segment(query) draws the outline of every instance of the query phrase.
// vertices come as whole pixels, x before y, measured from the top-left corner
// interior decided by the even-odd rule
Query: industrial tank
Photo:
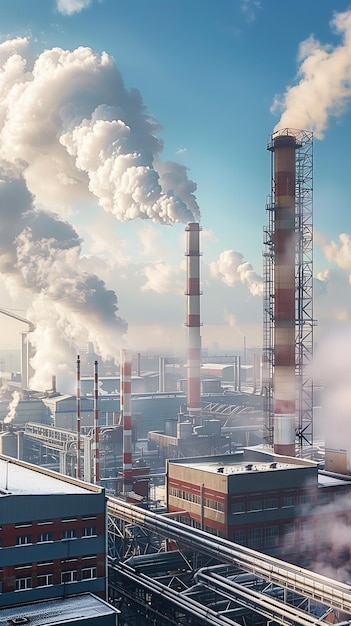
[[[180,439],[184,439],[192,436],[192,425],[190,421],[185,421],[187,422],[178,422],[177,425],[177,438]]]

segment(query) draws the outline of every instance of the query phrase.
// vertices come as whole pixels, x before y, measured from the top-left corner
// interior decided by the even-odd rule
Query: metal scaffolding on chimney
[[[264,230],[264,278],[262,392],[264,399],[264,440],[266,445],[273,446],[274,428],[274,391],[273,387],[274,373],[274,332],[275,322],[274,283],[275,261],[274,236],[275,226],[275,200],[274,141],[281,135],[295,136],[296,146],[295,175],[295,231],[296,235],[295,262],[295,349],[296,403],[297,422],[296,429],[296,437],[298,445],[298,454],[301,455],[303,446],[313,446],[313,383],[311,369],[313,354],[313,328],[315,324],[313,317],[313,132],[291,129],[282,129],[273,134],[267,148],[271,153],[271,193],[267,200],[266,209],[268,216],[268,223]]]

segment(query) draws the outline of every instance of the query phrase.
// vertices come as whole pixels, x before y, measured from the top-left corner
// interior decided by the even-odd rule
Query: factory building
[[[15,407],[14,416],[10,415],[11,407],[11,402],[13,401],[13,397],[12,393],[8,393],[8,398],[4,400],[4,393],[0,402],[0,422],[12,422],[15,415],[15,421],[16,425],[23,425],[30,421],[34,421],[45,424],[50,424],[51,419],[49,409],[43,399],[19,399]]]
[[[345,496],[351,492],[351,481],[349,477],[336,476],[321,472],[315,462],[303,459],[268,453],[256,448],[248,448],[233,455],[211,456],[200,458],[187,458],[167,460],[167,505],[170,512],[182,511],[180,518],[186,523],[221,537],[274,556],[282,557],[287,561],[304,565],[315,557],[315,551],[326,547],[328,523],[340,517],[340,523],[346,524],[351,517],[351,505]]]
[[[106,508],[105,493],[103,488],[72,479],[48,470],[1,455],[0,460],[0,546],[0,606],[8,607],[22,603],[28,603],[51,598],[64,597],[90,592],[103,599],[106,595]]]

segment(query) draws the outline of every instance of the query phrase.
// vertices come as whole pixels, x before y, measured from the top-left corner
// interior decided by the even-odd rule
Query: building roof
[[[278,470],[289,470],[297,468],[312,468],[317,469],[317,463],[306,459],[279,455],[258,448],[250,447],[230,455],[223,455],[174,459],[168,460],[169,464],[176,464],[195,469],[212,473],[218,473],[226,475],[243,474],[252,474],[256,472],[275,472]]]
[[[67,623],[71,624],[75,621],[101,616],[105,616],[119,613],[116,609],[107,603],[92,594],[88,593],[65,598],[61,599],[42,601],[20,606],[16,606],[0,610],[0,626],[24,625],[35,626],[56,626]]]
[[[0,455],[0,498],[10,494],[15,495],[63,494],[82,494],[90,491],[101,492],[102,488],[70,477],[59,474],[51,470],[20,461],[8,456]]]
[[[236,462],[228,456],[228,463],[224,456],[219,459],[214,458],[212,462],[206,459],[195,462],[192,459],[189,463],[185,458],[181,464],[183,466],[213,473],[220,473],[226,475],[261,472],[283,470],[292,469],[297,467],[301,467],[301,465],[293,462],[278,462],[273,460],[268,462],[258,461],[260,462],[245,461],[241,460]]]

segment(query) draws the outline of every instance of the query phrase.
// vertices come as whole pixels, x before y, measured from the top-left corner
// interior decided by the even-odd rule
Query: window
[[[89,537],[96,536],[97,534],[97,528],[95,527],[84,527],[82,533],[82,537]]]
[[[247,510],[250,511],[255,511],[262,510],[262,500],[253,500],[248,502]]]
[[[235,531],[233,537],[234,542],[241,545],[245,545],[246,541],[246,531],[244,530],[237,530],[239,531]]]
[[[293,507],[295,504],[295,499],[294,495],[288,495],[283,497],[283,507]]]
[[[32,542],[32,535],[22,535],[16,537],[16,545],[20,545],[31,544]]]
[[[77,520],[77,518],[65,518],[61,519],[61,522],[65,523],[69,522],[73,523],[71,522],[76,522]]]
[[[232,513],[234,514],[238,513],[242,513],[246,511],[245,502],[243,501],[239,502],[233,502],[232,507]]]
[[[36,523],[39,525],[46,525],[53,524],[53,521],[51,520],[41,520]]]
[[[207,498],[205,498],[205,502],[204,502],[206,507],[219,511],[224,511],[224,504],[223,502],[219,502],[215,500]]]
[[[86,568],[82,569],[82,577],[81,575],[82,580],[88,580],[93,579],[97,577],[97,571],[96,567],[88,567],[90,568]]]
[[[53,575],[52,573],[49,573],[45,574],[41,574],[37,576],[37,587],[43,587],[53,585]]]
[[[265,528],[265,542],[266,548],[276,547],[278,546],[279,536],[279,531],[278,526],[270,526]]]
[[[303,494],[299,496],[299,504],[301,505],[305,505],[311,503],[311,495],[309,494]]]
[[[82,520],[84,521],[85,520],[96,520],[96,515],[84,515],[86,516],[82,516]]]
[[[305,521],[301,522],[301,542],[306,543],[311,542],[313,539],[313,526],[311,521]]]
[[[325,505],[329,503],[329,493],[327,492],[322,492],[318,494],[318,504],[321,505]]]
[[[77,581],[77,570],[70,570],[61,573],[61,583],[71,583]]]
[[[276,498],[267,498],[264,502],[264,507],[266,510],[270,509],[274,509],[278,508],[278,499]]]
[[[77,530],[75,529],[68,529],[62,531],[62,539],[72,539],[77,537]]]
[[[32,587],[32,578],[30,577],[24,577],[20,578],[17,578],[16,581],[16,591],[21,591],[29,589],[33,588]]]
[[[293,545],[295,542],[295,524],[293,523],[289,523],[284,525],[284,541],[286,545]]]
[[[50,532],[39,533],[37,540],[38,543],[49,542],[53,541],[53,534],[54,533]]]
[[[263,540],[263,529],[261,528],[253,528],[248,530],[248,546],[254,549],[260,549],[262,548]]]

